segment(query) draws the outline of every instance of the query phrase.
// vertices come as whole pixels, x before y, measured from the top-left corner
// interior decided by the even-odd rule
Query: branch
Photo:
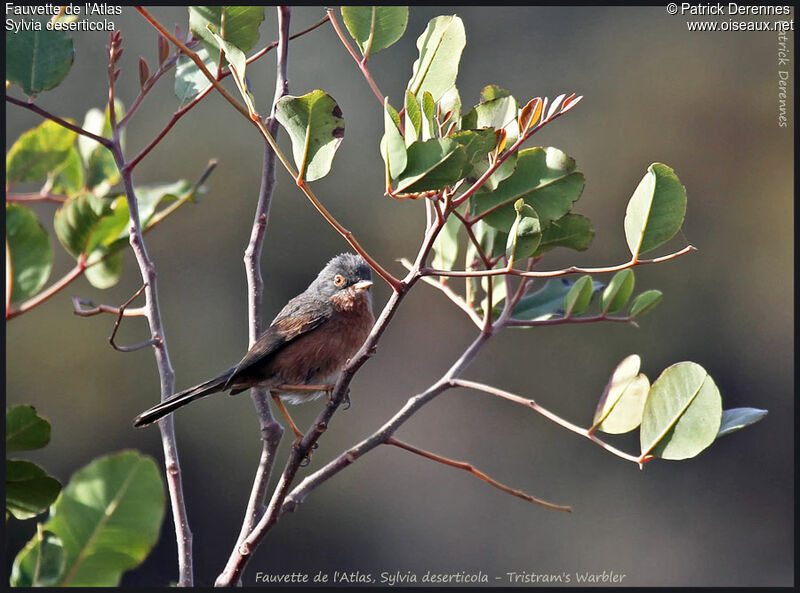
[[[262,333],[263,308],[262,304],[264,284],[261,272],[261,257],[272,197],[275,185],[275,154],[265,142],[261,185],[249,243],[245,251],[244,260],[248,286],[248,311],[249,345],[252,346]],[[250,533],[265,511],[265,495],[279,445],[285,429],[274,419],[270,406],[268,390],[260,388],[251,389],[251,396],[258,415],[263,446],[243,523],[232,555]],[[279,45],[277,55],[277,77],[272,109],[273,115],[278,100],[288,92],[288,34],[291,16],[291,7],[278,6]],[[278,121],[271,116],[266,124],[274,138],[278,131]]]
[[[449,287],[446,283],[437,281],[429,277],[422,277],[421,280],[439,290],[449,299],[461,309],[480,330],[483,326],[483,322],[473,309],[469,306],[463,298]],[[411,270],[412,266],[411,262],[405,258],[401,258],[399,261],[406,269]]]
[[[506,274],[529,278],[549,278],[578,273],[587,274],[611,273],[641,265],[653,264],[668,261],[697,250],[694,246],[688,245],[679,251],[656,258],[647,260],[633,259],[625,263],[616,266],[592,268],[584,268],[573,266],[560,270],[536,272],[532,271],[522,271],[507,267],[495,269],[474,271],[466,270],[441,270],[429,268],[420,269],[420,274],[424,276],[471,277],[497,276]]]
[[[571,507],[552,503],[534,497],[520,490],[511,488],[497,481],[480,471],[470,464],[465,462],[453,460],[413,446],[404,442],[398,440],[393,437],[387,439],[385,444],[392,445],[437,462],[466,471],[474,476],[507,493],[533,503],[555,510],[571,512]]]
[[[76,265],[66,275],[46,289],[27,300],[22,303],[17,307],[7,308],[6,313],[6,321],[12,319],[30,310],[44,302],[62,290],[83,274],[87,266],[85,259],[81,258]]]
[[[115,56],[119,55],[115,49],[122,42],[118,34],[112,33],[109,51],[109,100],[112,130],[111,150],[116,165],[120,172],[129,210],[130,222],[129,241],[139,267],[145,289],[146,301],[144,307],[154,342],[153,346],[160,377],[162,402],[174,393],[174,373],[170,360],[158,301],[157,282],[155,267],[146,250],[139,214],[138,203],[131,175],[121,147],[120,132],[114,114]],[[179,586],[193,586],[192,534],[189,528],[183,493],[182,475],[178,455],[172,414],[159,421],[162,444],[165,460],[167,485],[171,504],[178,551]]]
[[[366,65],[367,59],[366,54],[363,59],[360,59],[351,46],[335,18],[333,9],[327,8],[326,10],[327,16],[333,26],[336,33],[340,40],[356,63],[370,87],[380,103],[382,108],[384,104],[384,96],[373,79]]]
[[[136,10],[162,34],[198,65],[201,71],[226,100],[249,121],[258,128],[264,138],[269,144],[276,156],[317,210],[326,220],[365,260],[375,272],[385,280],[396,292],[401,290],[400,282],[387,271],[360,245],[351,232],[347,229],[325,208],[291,164],[286,156],[277,145],[274,139],[262,122],[259,114],[251,114],[246,107],[242,106],[215,78],[207,69],[197,54],[191,50],[153,18],[143,7],[137,6]]]
[[[52,202],[62,204],[68,199],[67,196],[38,192],[32,192],[34,193],[6,194],[6,201],[9,203],[14,203],[37,202],[41,201],[48,202]]]
[[[111,148],[111,140],[95,134],[88,131],[83,128],[56,116],[37,106],[6,95],[6,101],[24,108],[37,114],[79,134],[96,141],[107,148]]]
[[[606,314],[601,314],[589,317],[565,317],[542,320],[529,320],[507,319],[504,323],[505,326],[514,327],[529,327],[548,326],[568,324],[594,323],[604,321],[624,323],[630,323],[638,327],[638,325],[632,317],[611,317]]]
[[[606,443],[591,433],[588,429],[584,429],[565,420],[544,408],[531,399],[524,398],[518,395],[487,385],[467,380],[453,379],[449,383],[455,387],[462,387],[488,393],[528,407],[557,424],[592,441],[604,449],[621,458],[636,464],[641,468],[653,457],[640,458],[626,453]]]
[[[329,425],[331,418],[342,402],[347,399],[352,378],[361,367],[377,350],[377,344],[406,294],[419,278],[419,268],[429,255],[435,240],[443,225],[443,221],[436,221],[428,228],[412,269],[389,298],[365,342],[354,356],[350,359],[341,372],[328,399],[328,402],[302,440],[293,447],[266,511],[248,537],[240,544],[216,582],[217,586],[232,585],[237,582],[253,552],[284,512],[285,503],[296,474],[302,463]],[[432,389],[429,398],[447,388],[444,383]],[[380,443],[371,443],[370,449]],[[345,458],[344,465],[350,464]]]

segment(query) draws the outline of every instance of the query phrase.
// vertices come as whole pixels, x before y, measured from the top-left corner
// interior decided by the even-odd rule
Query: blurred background
[[[689,195],[685,226],[663,254],[693,243],[700,251],[661,265],[636,268],[636,290],[661,289],[665,299],[636,329],[619,323],[502,332],[464,375],[530,397],[569,420],[587,427],[609,374],[626,355],[639,352],[651,381],[669,364],[691,359],[709,370],[721,391],[725,408],[751,406],[770,410],[765,421],[716,443],[693,461],[651,463],[643,471],[514,404],[466,390],[449,391],[420,412],[397,433],[400,439],[474,465],[502,482],[574,509],[571,514],[550,511],[502,493],[468,475],[392,448],[379,448],[315,491],[296,512],[283,518],[255,554],[244,576],[245,585],[255,584],[256,571],[470,572],[502,577],[513,570],[552,574],[607,570],[626,575],[622,585],[665,586],[792,585],[794,571],[793,172],[794,95],[788,99],[788,128],[778,122],[778,35],[772,32],[688,33],[685,17],[668,15],[664,7],[458,7],[468,35],[457,83],[466,112],[487,83],[507,88],[520,100],[575,92],[585,96],[580,106],[536,135],[533,145],[555,145],[575,158],[588,183],[574,210],[591,218],[597,235],[589,252],[551,253],[546,267],[612,265],[628,260],[622,222],[627,201],[650,163],[660,160],[676,170]],[[245,279],[242,258],[252,222],[262,159],[262,142],[250,124],[212,92],[134,171],[137,184],[197,178],[211,157],[220,161],[199,204],[188,204],[146,237],[157,268],[160,300],[178,390],[192,385],[239,361],[247,346]],[[107,346],[113,318],[73,316],[70,295],[116,306],[141,286],[138,269],[128,253],[123,280],[102,292],[81,279],[39,308],[6,324],[7,405],[30,403],[53,424],[49,446],[26,456],[63,481],[96,456],[131,447],[163,459],[157,429],[133,430],[130,419],[158,400],[159,379],[151,350],[122,355]],[[393,274],[404,273],[394,258],[414,256],[424,224],[423,203],[383,197],[383,164],[377,150],[383,127],[380,106],[328,24],[290,44],[289,72],[292,95],[323,88],[339,102],[348,128],[330,175],[312,187],[325,204]],[[261,446],[250,397],[212,397],[178,412],[176,426],[195,550],[196,584],[210,586],[225,563],[239,530]],[[338,413],[303,476],[375,430],[411,397],[437,379],[473,339],[476,330],[444,296],[422,283],[411,292],[352,386],[352,408]],[[280,169],[263,256],[267,320],[306,285],[330,257],[348,248]],[[36,99],[43,108],[76,120],[106,102],[105,33],[76,33],[76,61],[64,83]],[[405,37],[369,61],[379,88],[398,106],[417,53],[415,42],[429,19],[455,8],[413,7]],[[129,106],[138,92],[137,56],[156,62],[156,34],[131,7],[114,19],[127,47],[117,94]],[[128,154],[134,155],[159,132],[177,106],[170,75],[163,78],[127,129]],[[174,534],[167,518],[158,544],[143,566],[123,577],[123,585],[163,585],[176,579]],[[273,53],[247,69],[260,112],[266,113],[275,87]],[[7,149],[19,134],[41,122],[36,116],[7,104]],[[7,523],[7,566],[35,529],[35,521]],[[291,31],[303,30],[324,16],[323,7],[300,7],[293,11]],[[119,343],[136,343],[149,337],[144,320],[132,319],[122,325]],[[187,26],[186,7],[151,7],[162,24]],[[275,9],[267,7],[258,48],[277,38]],[[306,427],[320,411],[319,403],[292,408],[295,419]],[[51,282],[73,265],[58,245]],[[52,232],[53,204],[38,204],[35,212]],[[638,452],[638,435],[608,439],[630,452]],[[376,314],[389,296],[386,285],[375,282]]]

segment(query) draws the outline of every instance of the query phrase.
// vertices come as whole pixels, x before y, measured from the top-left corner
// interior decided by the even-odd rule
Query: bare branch
[[[626,453],[604,442],[589,431],[567,421],[542,407],[533,400],[484,384],[460,379],[452,379],[450,385],[456,387],[462,387],[488,393],[528,407],[557,424],[592,441],[604,449],[621,458],[636,464],[641,468],[650,458],[643,459]]]
[[[393,437],[389,437],[384,444],[392,445],[428,459],[459,469],[464,470],[483,481],[507,493],[533,503],[555,510],[571,512],[571,507],[548,502],[530,495],[520,490],[511,488],[495,480],[479,470],[469,463],[455,460],[438,455],[426,450],[420,449]]]
[[[96,141],[109,149],[111,145],[111,140],[95,134],[88,131],[83,128],[54,115],[32,103],[28,103],[6,95],[6,101],[24,108],[37,114],[79,134]]]

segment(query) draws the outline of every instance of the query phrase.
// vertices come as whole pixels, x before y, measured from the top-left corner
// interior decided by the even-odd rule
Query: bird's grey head
[[[363,290],[368,290],[371,285],[371,269],[361,256],[350,253],[343,253],[331,259],[322,270],[314,281],[313,284],[318,292],[329,297],[348,289],[353,293],[357,293]]]

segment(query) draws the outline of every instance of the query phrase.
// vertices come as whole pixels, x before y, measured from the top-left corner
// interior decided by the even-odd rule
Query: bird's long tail
[[[141,427],[149,425],[177,409],[195,400],[214,393],[224,390],[228,379],[233,374],[235,366],[220,375],[210,380],[178,393],[138,415],[133,422],[133,427]]]

